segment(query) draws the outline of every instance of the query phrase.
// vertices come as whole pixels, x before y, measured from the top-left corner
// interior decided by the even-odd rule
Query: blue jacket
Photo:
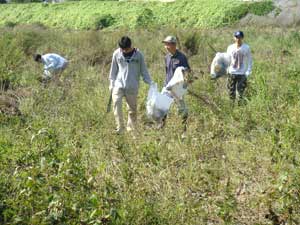
[[[167,85],[172,78],[176,69],[181,66],[185,68],[191,69],[190,68],[188,61],[185,55],[178,50],[175,51],[177,52],[173,55],[169,53],[167,54],[165,58],[166,72],[165,86]]]

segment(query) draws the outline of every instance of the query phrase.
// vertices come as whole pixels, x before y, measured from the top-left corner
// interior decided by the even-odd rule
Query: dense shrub
[[[249,13],[255,14],[260,16],[265,15],[275,9],[274,5],[272,1],[261,1],[263,2],[258,2],[241,4],[231,8],[225,12],[225,16],[226,15],[223,19],[223,23],[226,24],[230,24],[242,18],[248,14]]]
[[[299,32],[294,29],[289,29],[244,27],[245,41],[250,45],[254,59],[253,72],[249,78],[244,105],[239,105],[230,101],[226,87],[226,78],[211,82],[208,69],[214,54],[208,42],[218,51],[225,51],[228,45],[232,43],[232,32],[239,27],[216,29],[190,29],[168,28],[148,30],[140,29],[135,31],[126,29],[93,31],[47,30],[23,25],[0,30],[0,54],[1,72],[17,74],[22,80],[23,88],[27,88],[31,95],[20,100],[20,110],[23,116],[0,115],[0,224],[9,224],[192,224],[300,224],[300,206],[299,202],[300,174],[299,84]],[[182,123],[172,107],[164,130],[157,130],[146,120],[144,108],[149,86],[141,83],[138,104],[138,132],[117,136],[112,134],[115,125],[113,115],[105,113],[107,101],[109,97],[108,78],[112,53],[117,47],[117,41],[123,34],[128,34],[139,49],[143,52],[153,81],[163,84],[165,71],[163,45],[161,41],[166,35],[173,34],[180,40],[181,50],[190,55],[189,61],[193,71],[199,78],[188,88],[197,95],[185,95],[189,111],[187,138],[181,139]],[[52,82],[45,88],[35,79],[42,71],[42,65],[34,62],[25,52],[35,50],[42,52],[54,52],[68,56],[71,62],[58,81]],[[206,71],[201,76],[200,70]]]
[[[136,26],[139,27],[147,27],[154,23],[155,18],[154,14],[152,10],[148,8],[147,8],[143,10],[138,16],[136,20]]]
[[[183,43],[183,46],[185,50],[188,54],[189,56],[196,55],[198,52],[199,47],[201,39],[197,33],[193,33],[193,34],[188,35],[185,39]]]
[[[12,3],[27,3],[38,2],[42,2],[42,0],[11,0]]]
[[[28,29],[28,31],[24,31],[20,32],[16,31],[15,33],[15,37],[17,44],[22,51],[23,51],[25,55],[30,56],[32,56],[37,50],[40,45],[42,45],[45,40],[45,39],[41,33],[40,34],[41,30],[39,27],[40,26],[35,26],[35,29]]]
[[[95,22],[94,28],[97,30],[99,29],[103,29],[111,26],[115,23],[115,19],[111,14],[107,14],[105,15],[96,17]]]
[[[9,34],[1,35],[0,38],[0,80],[5,83],[9,83],[13,85],[17,83],[20,78],[19,73],[22,69],[22,65],[24,61],[24,55],[21,49],[13,35],[8,33]]]
[[[7,20],[4,24],[5,28],[6,27],[12,28],[16,26],[18,24],[16,22],[8,21]]]
[[[112,28],[119,27],[135,28],[136,27],[162,26],[191,27],[205,28],[212,27],[219,27],[232,24],[244,16],[248,13],[254,13],[259,15],[269,13],[273,8],[273,3],[269,1],[247,3],[237,0],[228,0],[224,1],[216,0],[179,0],[172,3],[167,3],[148,1],[150,2],[112,2],[92,1],[70,2],[59,4],[34,4],[29,8],[25,4],[11,5],[7,5],[1,9],[0,20],[2,24],[7,20],[17,23],[30,23],[39,22],[50,27],[85,29],[102,29],[108,27]]]

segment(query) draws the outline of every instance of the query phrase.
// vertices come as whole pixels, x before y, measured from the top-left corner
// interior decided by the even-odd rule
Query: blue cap
[[[239,38],[243,38],[244,37],[244,33],[241,31],[238,31],[234,32],[234,37]]]

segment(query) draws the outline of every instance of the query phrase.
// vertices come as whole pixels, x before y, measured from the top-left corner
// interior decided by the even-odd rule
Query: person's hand
[[[150,86],[152,86],[156,84],[154,81],[151,81],[149,85]]]
[[[251,73],[250,71],[246,71],[245,75],[246,75],[247,78]]]
[[[176,94],[174,91],[170,90],[172,97],[177,101],[181,100],[180,99]]]

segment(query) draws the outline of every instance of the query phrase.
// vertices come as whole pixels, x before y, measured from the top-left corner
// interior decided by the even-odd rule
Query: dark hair
[[[42,58],[41,54],[35,54],[33,57],[36,62],[40,62],[38,61]]]
[[[131,40],[128,36],[125,36],[121,37],[121,38],[118,43],[120,48],[123,49],[132,47],[131,46]]]

